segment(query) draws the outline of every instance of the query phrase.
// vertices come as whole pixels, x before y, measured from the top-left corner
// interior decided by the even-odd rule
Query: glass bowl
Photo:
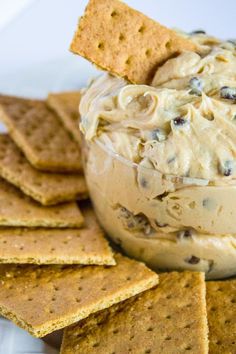
[[[82,138],[82,151],[85,174],[90,194],[98,219],[110,238],[116,243],[130,256],[144,262],[153,269],[161,271],[174,270],[192,270],[205,272],[208,279],[224,278],[236,274],[236,184],[222,185],[208,180],[164,175],[156,170],[129,161],[117,154],[97,139],[89,142]]]

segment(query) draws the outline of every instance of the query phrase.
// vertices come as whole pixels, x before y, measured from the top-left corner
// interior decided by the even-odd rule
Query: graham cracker
[[[12,138],[24,153],[27,158],[33,166],[41,170],[63,172],[73,172],[80,171],[82,167],[80,151],[78,145],[70,135],[64,128],[54,111],[50,110],[47,106],[46,102],[20,98],[8,97],[4,100],[4,97],[0,99],[0,119],[5,123]]]
[[[209,336],[209,353],[220,354],[226,353],[229,354],[236,354],[236,278],[231,280],[221,281],[213,281],[207,282],[207,308],[208,314]]]
[[[29,227],[38,227],[61,228],[71,227],[72,228],[81,227],[84,221],[80,210],[76,202],[66,203],[59,206],[43,206],[29,197],[25,195],[19,190],[7,182],[0,178],[0,226]]]
[[[152,287],[158,283],[158,275],[150,270],[142,263],[127,258],[120,255],[116,255],[117,266],[59,266],[55,265],[47,266],[32,266],[0,265],[0,314],[11,320],[21,327],[27,330],[33,335],[37,337],[42,337],[51,332],[69,325],[78,321],[97,311],[104,309]]]
[[[48,173],[40,171],[32,167],[23,154],[11,140],[7,134],[0,134],[0,175],[11,183],[18,187],[25,193],[44,205],[51,205],[67,201],[86,198],[88,194],[86,183],[83,175],[75,174],[70,174]]]
[[[159,275],[160,282],[158,286],[120,304],[90,316],[86,319],[70,327],[65,330],[61,351],[61,354],[97,353],[95,354],[112,353],[120,354],[129,353],[137,354],[152,353],[162,353],[175,354],[184,353],[203,354],[208,353],[207,324],[204,275],[201,273],[187,272],[181,273],[173,272]]]
[[[80,136],[79,123],[79,104],[81,96],[80,91],[70,91],[72,92],[51,93],[48,95],[47,102],[49,106],[56,112],[58,116],[61,120],[64,126],[72,135],[75,140],[80,144],[81,140]]]
[[[196,50],[195,45],[189,40],[180,36],[175,32],[163,26],[139,12],[129,7],[121,1],[117,0],[90,0],[83,16],[80,21],[72,42],[70,48],[73,53],[78,54],[95,64],[102,69],[106,70],[115,75],[129,80],[130,82],[138,84],[146,84],[150,83],[158,66],[168,59],[176,55],[185,50]]]
[[[58,229],[38,228],[34,229],[26,228],[0,228],[0,263],[15,263],[48,264],[80,264],[115,265],[115,261],[111,250],[97,221],[92,208],[88,206],[83,208],[83,212],[85,219],[85,224],[83,228],[79,229]]]

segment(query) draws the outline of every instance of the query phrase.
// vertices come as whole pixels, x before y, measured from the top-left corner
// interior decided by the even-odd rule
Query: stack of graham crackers
[[[0,251],[0,313],[28,331],[33,335],[40,337],[78,321],[97,311],[104,309],[152,287],[158,283],[158,276],[143,264],[129,259],[118,254],[114,255],[106,240],[89,203],[80,201],[78,207],[77,200],[86,198],[88,193],[82,171],[79,142],[80,138],[77,121],[78,117],[79,91],[49,95],[47,102],[7,96],[0,96],[0,118],[8,130],[8,134],[0,135]]]
[[[144,264],[112,252],[96,219],[90,204],[85,201],[77,203],[77,199],[87,196],[86,186],[81,170],[81,162],[79,146],[79,136],[76,120],[79,93],[50,94],[47,102],[4,96],[0,96],[0,118],[8,129],[8,134],[0,134],[0,199],[0,227],[0,313],[37,337],[42,337],[56,330],[69,326],[65,331],[61,350],[61,354],[88,353],[208,353],[208,338],[207,309],[210,334],[210,347],[213,352],[228,352],[235,347],[235,297],[236,281],[212,282],[207,284],[207,299],[204,274],[196,272],[174,272],[158,275],[149,269]]]
[[[8,134],[0,134],[0,199],[0,264],[0,290],[0,313],[37,337],[42,337],[58,329],[66,327],[60,354],[91,353],[110,354],[143,353],[184,353],[203,354],[208,352],[208,333],[211,353],[236,353],[236,280],[205,282],[203,272],[173,272],[157,275],[143,264],[112,251],[106,240],[89,203],[77,200],[86,198],[88,194],[81,170],[81,161],[79,145],[80,137],[77,125],[77,109],[80,96],[78,92],[50,94],[46,102],[12,97],[0,96],[0,118],[8,129]],[[99,66],[137,83],[147,82],[156,64],[179,50],[183,42],[170,31],[150,20],[116,0],[91,0],[71,47],[80,54],[86,56]],[[151,38],[159,44],[163,51],[143,52],[147,58],[141,75],[137,50],[142,47],[136,45],[132,35],[134,22],[139,30],[137,35],[146,42]],[[128,47],[134,52],[129,54],[130,60],[123,66],[109,54],[119,49],[123,60]],[[115,31],[111,37],[112,21],[116,21],[121,49],[117,43],[108,48],[104,41],[115,37]],[[124,34],[124,23],[119,23],[120,14],[126,25]],[[96,37],[96,48],[91,47]],[[162,49],[163,38],[167,41]],[[103,37],[101,42],[96,33]],[[157,36],[161,30],[162,38]],[[152,38],[149,31],[154,31]]]

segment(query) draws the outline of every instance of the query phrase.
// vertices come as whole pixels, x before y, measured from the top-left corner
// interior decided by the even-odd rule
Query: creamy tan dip
[[[119,242],[128,253],[148,263],[155,268],[168,269],[196,269],[206,271],[208,278],[224,277],[236,273],[236,45],[232,42],[223,42],[203,34],[192,36],[192,40],[199,45],[199,53],[185,52],[175,58],[169,60],[157,70],[151,86],[141,85],[131,85],[122,79],[105,74],[93,81],[84,92],[80,105],[81,129],[87,142],[86,159],[86,174],[89,187],[100,221],[115,241]]]

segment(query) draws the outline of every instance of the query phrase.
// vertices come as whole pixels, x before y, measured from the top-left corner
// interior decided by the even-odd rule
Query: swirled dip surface
[[[234,42],[223,42],[203,34],[199,34],[191,37],[199,45],[199,53],[185,52],[175,58],[169,60],[157,70],[151,86],[141,85],[131,85],[121,79],[105,74],[93,81],[84,92],[80,105],[80,112],[82,117],[81,128],[87,142],[86,156],[87,160],[86,171],[89,188],[100,220],[114,239],[118,240],[129,253],[159,268],[194,268],[208,272],[208,277],[221,277],[233,274],[236,270],[236,102],[236,47]]]

